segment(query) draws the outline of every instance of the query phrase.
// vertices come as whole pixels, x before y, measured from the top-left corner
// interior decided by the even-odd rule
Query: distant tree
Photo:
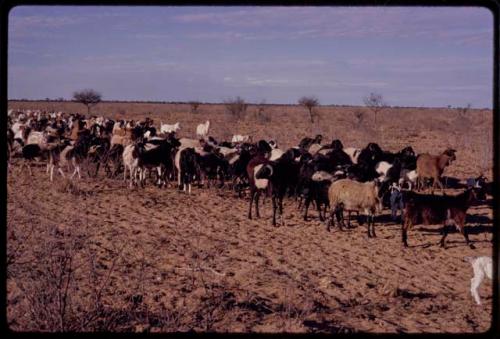
[[[191,107],[191,113],[193,113],[193,114],[198,112],[198,108],[200,104],[200,102],[198,101],[190,101],[189,103]]]
[[[85,90],[78,91],[73,93],[73,100],[81,103],[87,106],[88,112],[86,113],[90,114],[90,109],[94,106],[101,102],[102,98],[101,94],[98,92],[92,89],[83,89]]]
[[[57,101],[62,102],[65,100],[63,97],[59,97],[58,99],[57,97]]]
[[[313,109],[317,106],[319,105],[319,100],[314,96],[303,96],[298,100],[298,104],[303,106],[307,108],[309,112],[311,123],[315,122],[314,121],[314,118]]]
[[[230,115],[236,118],[242,118],[245,114],[248,106],[243,98],[242,98],[238,96],[234,99],[229,99],[224,101],[225,106]]]
[[[387,107],[387,103],[384,100],[382,95],[380,94],[374,93],[370,93],[370,95],[364,98],[363,101],[366,107],[367,106],[374,114],[374,119],[375,125],[377,122],[377,116],[379,112]]]

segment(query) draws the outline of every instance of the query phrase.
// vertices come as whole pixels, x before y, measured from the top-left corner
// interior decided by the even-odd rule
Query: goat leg
[[[406,218],[402,226],[402,240],[404,247],[408,247],[407,238],[407,232],[409,228],[410,224],[409,220],[407,219]]]
[[[255,192],[255,191],[253,188],[250,193],[250,200],[248,216],[249,219],[252,219],[252,208]]]
[[[338,224],[339,224],[339,229],[342,231],[344,231],[345,226],[343,214],[343,209],[338,207],[336,209],[335,207],[335,212]]]
[[[257,190],[255,197],[256,213],[256,217],[259,218],[260,218],[259,205],[260,192],[258,191]]]
[[[334,222],[334,218],[335,210],[333,209],[331,209],[330,214],[328,218],[326,220],[327,231],[330,232],[330,227]]]
[[[276,226],[276,213],[277,207],[276,198],[273,194],[272,200],[273,214],[273,221],[272,219],[273,226]]]
[[[458,228],[460,232],[463,236],[464,236],[467,246],[468,244],[471,249],[475,249],[475,247],[469,239],[468,236],[467,232],[465,230],[464,225],[459,225]]]
[[[280,196],[278,199],[279,205],[280,221],[281,225],[285,226],[284,225],[283,208],[283,196]]]
[[[376,237],[375,228],[374,220],[374,216],[373,214],[369,216],[371,223],[372,237]]]
[[[441,247],[446,248],[445,245],[445,239],[447,235],[448,231],[448,225],[446,224],[444,224],[441,233],[442,233],[442,237],[440,241],[440,245]]]
[[[303,217],[304,221],[308,221],[307,217],[308,209],[310,202],[310,201],[309,197],[307,197],[304,204],[304,215]]]

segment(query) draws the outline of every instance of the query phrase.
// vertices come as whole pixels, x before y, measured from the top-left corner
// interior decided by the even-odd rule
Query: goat
[[[417,170],[413,170],[401,169],[400,176],[401,185],[408,184],[408,189],[412,191],[412,187],[416,185],[418,175],[416,171]]]
[[[20,172],[26,165],[28,168],[28,172],[29,170],[30,175],[32,175],[31,167],[31,163],[35,158],[40,157],[44,154],[41,148],[38,144],[29,144],[22,147],[22,157],[24,161],[23,161],[21,166],[19,170]]]
[[[382,209],[382,205],[380,197],[378,196],[379,190],[377,184],[374,182],[361,183],[350,179],[341,179],[332,183],[328,192],[329,200],[331,208],[330,217],[327,223],[327,230],[330,231],[330,226],[333,222],[333,214],[336,214],[341,231],[343,226],[342,213],[343,209],[350,211],[355,211],[362,212],[368,217],[368,237],[376,237],[375,230],[374,219],[375,213],[379,213]]]
[[[124,182],[127,178],[127,168],[130,174],[130,178],[129,187],[132,188],[134,183],[137,183],[137,176],[139,167],[139,163],[138,154],[139,152],[136,144],[130,144],[125,146],[123,150],[122,156],[124,168]]]
[[[305,200],[304,205],[305,209],[303,219],[307,221],[308,208],[311,202],[314,201],[318,212],[320,221],[325,221],[326,210],[330,205],[328,195],[328,190],[332,182],[337,180],[343,176],[343,172],[339,171],[334,174],[333,175],[324,171],[316,171],[312,176],[308,182],[309,184],[305,189]],[[322,214],[321,206],[325,206]]]
[[[456,151],[452,149],[447,149],[441,154],[437,156],[428,154],[421,154],[417,157],[416,164],[416,170],[418,175],[417,182],[417,190],[422,189],[425,178],[429,178],[433,179],[432,189],[436,188],[435,187],[437,183],[443,192],[444,190],[443,184],[440,179],[442,175],[445,168],[450,165],[452,161],[456,159],[455,153]]]
[[[145,168],[156,168],[158,173],[157,184],[160,186],[166,184],[166,179],[164,175],[162,175],[162,170],[172,169],[172,150],[180,144],[178,142],[173,144],[168,140],[162,140],[155,147],[147,149],[147,144],[138,144],[138,165],[140,172],[140,181],[142,185],[144,185],[145,177]],[[176,141],[176,138],[171,140]]]
[[[199,180],[200,176],[200,170],[198,160],[198,154],[196,153],[194,148],[185,148],[179,151],[179,159],[180,165],[179,174],[180,182],[183,187],[183,191],[186,192],[186,186],[188,186],[188,193],[191,194],[191,184],[195,179]]]
[[[268,180],[272,197],[273,213],[273,218],[272,222],[273,226],[276,226],[276,213],[279,207],[279,213],[282,225],[284,224],[283,215],[283,199],[285,194],[290,187],[292,182],[296,181],[295,179],[296,175],[294,167],[294,160],[290,153],[286,153],[276,161],[269,161],[259,169],[255,171],[255,180]]]
[[[281,158],[285,152],[282,150],[278,148],[275,148],[274,150],[273,148],[270,154],[269,159],[271,161],[275,161]]]
[[[352,147],[348,147],[343,149],[346,154],[348,154],[353,164],[357,164],[359,155],[361,151],[360,149]]]
[[[171,125],[167,124],[160,123],[160,133],[169,133],[173,132],[177,133],[180,129],[180,124],[179,122],[175,122],[177,123]]]
[[[198,161],[201,172],[201,180],[205,181],[206,178],[208,189],[210,186],[210,182],[219,179],[219,187],[224,187],[224,180],[228,172],[229,164],[227,160],[219,153],[213,153],[211,152],[205,155],[201,155],[198,157]]]
[[[491,257],[487,256],[481,256],[477,257],[464,257],[464,261],[468,262],[472,265],[474,276],[471,280],[471,286],[470,288],[471,294],[478,305],[481,305],[480,297],[478,291],[479,287],[484,279],[486,277],[492,280],[493,276],[493,261]]]
[[[453,223],[464,237],[467,245],[471,248],[475,248],[469,239],[464,227],[466,216],[466,212],[473,202],[484,199],[484,192],[480,189],[472,188],[454,196],[442,196],[419,194],[409,191],[405,192],[403,196],[405,203],[403,218],[404,220],[402,228],[402,240],[405,247],[408,247],[407,238],[407,231],[415,224],[420,224],[429,225],[443,223],[442,232],[442,237],[440,241],[441,247],[445,247],[445,241],[448,231],[448,226]]]
[[[208,120],[203,124],[199,124],[196,129],[196,135],[201,138],[203,138],[207,137],[208,133],[209,133],[210,121]]]
[[[233,135],[231,142],[233,143],[250,142],[251,142],[251,136],[247,135]]]
[[[305,150],[309,150],[310,146],[314,144],[321,144],[322,138],[323,138],[321,134],[319,134],[312,138],[306,137],[302,139],[299,143],[298,147]]]

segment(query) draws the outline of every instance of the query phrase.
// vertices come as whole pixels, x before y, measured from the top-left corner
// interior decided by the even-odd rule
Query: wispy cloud
[[[334,7],[323,7],[319,10],[313,7],[267,7],[265,8],[252,8],[177,15],[172,20],[177,23],[193,25],[203,25],[206,29],[198,34],[191,34],[190,38],[207,39],[220,39],[230,41],[235,38],[253,40],[287,39],[292,40],[304,38],[316,39],[327,38],[364,38],[368,37],[381,38],[423,38],[454,39],[455,43],[459,44],[465,41],[469,43],[481,43],[492,39],[492,26],[484,30],[481,35],[477,35],[477,31],[462,28],[464,20],[474,20],[479,21],[489,17],[483,9],[478,10],[458,8],[436,8],[431,11],[425,8],[392,8],[368,7],[356,8]],[[440,18],[452,16],[448,27],[442,25]],[[249,33],[249,28],[257,30]],[[231,27],[231,31],[226,30]]]

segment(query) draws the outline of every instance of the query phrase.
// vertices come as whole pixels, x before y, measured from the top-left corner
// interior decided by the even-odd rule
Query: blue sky
[[[493,89],[493,16],[487,9],[476,7],[187,7],[19,6],[9,13],[8,60],[8,99],[70,98],[75,90],[91,87],[101,92],[105,100],[137,100],[219,102],[238,95],[250,102],[295,103],[302,95],[316,95],[322,104],[361,105],[363,97],[372,92],[380,93],[390,105],[439,107],[471,105],[476,108],[491,107]]]

